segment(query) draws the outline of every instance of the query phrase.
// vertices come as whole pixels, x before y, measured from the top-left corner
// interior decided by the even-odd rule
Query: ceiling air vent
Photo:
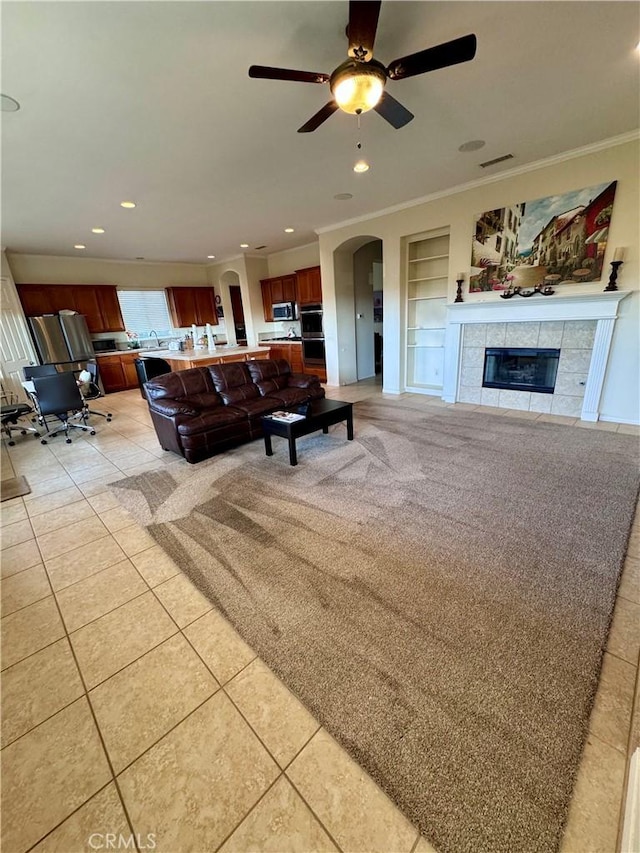
[[[266,245],[262,245],[254,248],[254,250],[261,250],[266,248]]]
[[[486,168],[497,164],[510,159],[513,159],[514,155],[512,154],[507,154],[484,162],[479,164],[481,168]]]

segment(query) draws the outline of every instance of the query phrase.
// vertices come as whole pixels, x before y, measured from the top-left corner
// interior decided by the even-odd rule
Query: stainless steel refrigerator
[[[60,364],[72,362],[80,362],[94,358],[95,354],[85,316],[78,314],[53,314],[28,318],[33,339],[42,364]]]

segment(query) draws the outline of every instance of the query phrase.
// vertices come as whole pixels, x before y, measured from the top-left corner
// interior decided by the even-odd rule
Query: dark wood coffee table
[[[264,436],[266,456],[272,456],[273,452],[271,438],[273,434],[287,439],[289,444],[289,459],[292,466],[297,465],[296,439],[321,429],[326,434],[330,426],[346,420],[348,440],[354,440],[352,403],[335,400],[320,399],[312,401],[309,412],[304,419],[288,423],[276,420],[267,415],[262,418],[262,425]]]

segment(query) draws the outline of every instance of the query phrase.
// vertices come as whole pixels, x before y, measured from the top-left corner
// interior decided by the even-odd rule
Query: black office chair
[[[23,368],[24,380],[30,380],[35,377],[39,377],[58,374],[58,372],[55,365],[51,364],[45,364],[43,365],[34,365],[26,366]]]
[[[166,374],[171,372],[171,367],[167,361],[161,358],[152,358],[136,359],[134,363],[136,370],[140,391],[143,399],[147,399],[144,387],[144,383],[155,377]]]
[[[95,410],[89,408],[88,402],[101,398],[105,396],[101,390],[99,382],[99,368],[96,362],[88,362],[86,366],[86,371],[91,375],[91,379],[82,390],[82,396],[85,402],[85,411],[87,415],[92,414],[106,418],[106,422],[111,422],[112,416],[110,412],[105,413]]]
[[[0,408],[0,419],[1,429],[8,439],[8,446],[15,446],[12,433],[17,430],[23,435],[29,433],[33,433],[37,437],[41,436],[36,428],[19,423],[21,420],[34,412],[33,408],[29,404],[22,402],[4,404]]]
[[[33,377],[35,392],[34,396],[40,421],[46,430],[46,438],[41,438],[41,444],[47,444],[47,439],[57,436],[60,432],[64,432],[66,439],[66,443],[72,443],[69,434],[69,429],[79,429],[95,435],[95,430],[90,426],[86,424],[86,414],[83,399],[78,387],[74,374],[69,371],[52,376]],[[60,423],[57,429],[51,430],[49,420],[53,415]],[[70,417],[78,416],[83,420],[82,424],[70,422]]]

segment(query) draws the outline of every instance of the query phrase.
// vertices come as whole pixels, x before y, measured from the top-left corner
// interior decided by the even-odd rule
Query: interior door
[[[247,337],[241,291],[241,287],[237,285],[232,285],[229,287],[234,326],[237,344],[247,346]]]
[[[20,401],[27,401],[27,397],[21,385],[23,374],[23,369],[26,365],[37,363],[37,359],[14,283],[10,278],[3,276],[0,280],[0,297],[2,304],[2,311],[0,315],[0,380],[5,393],[15,395]]]

